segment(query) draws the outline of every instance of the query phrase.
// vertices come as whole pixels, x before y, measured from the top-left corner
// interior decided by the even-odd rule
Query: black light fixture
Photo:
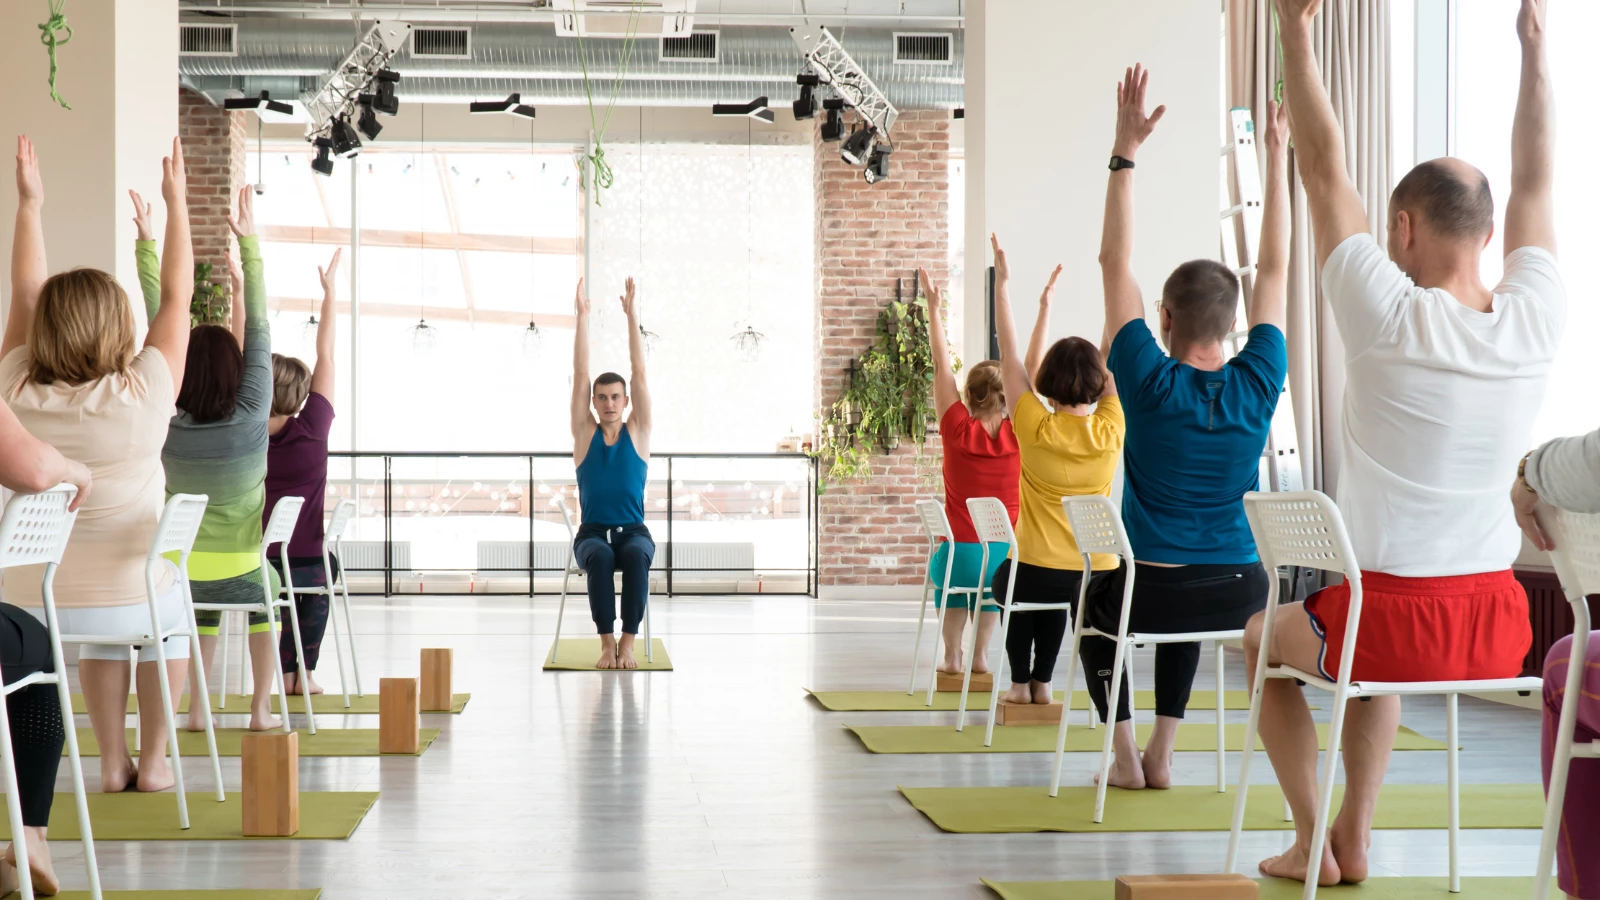
[[[368,94],[361,94],[359,100],[360,112],[357,121],[357,127],[361,134],[368,140],[375,140],[381,131],[383,126],[379,123],[375,114],[374,106],[375,96]]]
[[[820,136],[823,141],[828,142],[839,141],[843,136],[843,119],[842,112],[844,105],[842,98],[831,98],[823,101],[823,107],[826,112],[824,122],[820,130]]]
[[[817,75],[808,73],[797,76],[796,82],[801,88],[800,96],[792,105],[795,120],[808,120],[813,118],[817,109],[817,104],[813,89],[820,85],[820,80]]]
[[[358,154],[362,145],[360,138],[351,124],[347,116],[342,116],[334,120],[331,124],[329,137],[333,154],[340,158],[349,158]]]
[[[863,174],[864,181],[869,184],[874,184],[887,178],[889,174],[888,158],[893,149],[887,144],[881,142],[876,145],[869,158]]]
[[[876,128],[870,125],[859,125],[842,143],[840,153],[842,159],[849,165],[856,166],[865,164],[870,157],[876,142]]]
[[[311,164],[314,171],[325,176],[331,176],[333,171],[333,163],[330,157],[331,141],[325,137],[317,137],[314,143],[317,149],[317,155]]]
[[[373,83],[374,91],[372,106],[375,112],[392,116],[397,114],[399,106],[394,86],[400,79],[400,74],[386,68],[378,72]]]
[[[712,116],[744,116],[770,123],[775,121],[775,114],[768,106],[768,97],[762,96],[746,104],[714,104],[712,108]]]
[[[469,109],[472,114],[505,114],[518,116],[529,119],[535,118],[536,111],[534,107],[522,104],[520,100],[520,93],[512,93],[506,99],[498,101],[474,101],[470,103]]]
[[[225,110],[255,110],[259,113],[262,109],[291,116],[295,110],[290,104],[279,101],[271,100],[268,91],[262,90],[257,97],[249,97],[225,99],[223,106]]]

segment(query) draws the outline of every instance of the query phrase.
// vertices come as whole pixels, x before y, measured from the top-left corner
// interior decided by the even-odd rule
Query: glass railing
[[[338,499],[356,498],[358,513],[344,534],[344,562],[353,594],[543,594],[560,592],[570,539],[560,507],[566,505],[574,527],[581,524],[573,461],[569,453],[334,452],[330,454],[326,506],[330,512]],[[652,572],[652,592],[667,594],[706,593],[810,594],[814,591],[817,547],[817,463],[805,454],[654,453],[649,461],[645,521],[657,546]],[[581,580],[574,578],[574,592],[583,592]]]

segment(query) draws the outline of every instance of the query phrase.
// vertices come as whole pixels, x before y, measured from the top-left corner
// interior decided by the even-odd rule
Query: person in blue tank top
[[[633,279],[629,277],[621,301],[626,316],[633,383],[632,406],[624,377],[610,371],[595,377],[591,393],[588,371],[588,315],[590,306],[581,278],[576,289],[574,367],[571,419],[581,522],[574,544],[574,557],[585,572],[591,612],[603,645],[597,668],[638,668],[633,649],[648,598],[650,568],[656,547],[644,520],[644,495],[648,472],[651,408]],[[622,572],[622,634],[614,635],[617,613],[614,573]]]

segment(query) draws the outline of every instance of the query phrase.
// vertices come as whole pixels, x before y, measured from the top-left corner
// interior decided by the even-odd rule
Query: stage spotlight
[[[821,128],[821,139],[826,142],[840,141],[843,136],[843,124],[842,111],[845,103],[839,98],[831,98],[823,101],[823,107],[826,111],[825,120]]]
[[[375,112],[391,116],[397,114],[399,105],[395,92],[394,86],[400,79],[400,74],[386,68],[379,71],[375,77],[374,86],[374,97],[372,105]]]
[[[469,104],[469,111],[473,114],[508,114],[530,119],[535,118],[536,112],[535,108],[521,103],[519,93],[512,93],[505,100],[497,101],[474,101]]]
[[[265,110],[286,115],[294,114],[294,109],[290,104],[279,101],[271,100],[268,91],[262,90],[257,97],[232,98],[224,100],[224,110],[255,110],[259,114],[261,110]]]
[[[820,85],[820,79],[814,74],[802,74],[797,77],[796,82],[801,88],[800,97],[792,103],[793,114],[796,120],[808,120],[814,117],[817,109],[817,103],[814,94],[814,88]]]
[[[355,130],[351,125],[348,118],[343,116],[333,121],[330,131],[331,148],[334,155],[341,158],[348,158],[358,154],[362,145],[361,141]]]
[[[360,112],[357,122],[357,126],[362,135],[368,140],[375,140],[381,131],[383,126],[379,123],[374,111],[373,96],[362,94],[360,104]]]
[[[319,137],[314,141],[317,149],[317,156],[311,164],[314,171],[325,176],[331,176],[333,169],[333,163],[330,157],[331,142],[326,137]]]
[[[866,167],[863,173],[864,180],[870,185],[887,178],[889,173],[888,157],[892,150],[886,145],[880,143],[871,153]]]
[[[775,114],[768,106],[768,99],[765,95],[745,104],[714,104],[712,108],[712,116],[744,116],[764,121],[769,123],[775,121]]]
[[[871,126],[858,125],[856,129],[842,143],[840,153],[842,159],[848,164],[854,166],[863,165],[869,159],[876,142],[876,129]]]

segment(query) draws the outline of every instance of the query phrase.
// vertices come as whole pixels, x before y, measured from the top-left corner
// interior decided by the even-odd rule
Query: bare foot
[[[1000,698],[1005,702],[1019,705],[1032,703],[1032,695],[1028,684],[1013,684],[1011,688]]]
[[[972,670],[974,674],[989,674],[990,668],[987,659],[987,654],[986,650],[980,647],[975,653],[974,659],[972,665]]]
[[[37,895],[53,896],[60,892],[59,881],[54,871],[46,839],[46,829],[41,827],[24,827],[28,859],[28,865],[34,890]],[[14,847],[8,847],[4,859],[4,864],[0,866],[0,897],[19,888]]]
[[[1259,869],[1264,875],[1304,882],[1308,871],[1309,840],[1304,846],[1298,839],[1294,846],[1282,855],[1264,860],[1259,864]],[[1328,886],[1336,884],[1341,880],[1341,870],[1331,850],[1331,844],[1325,844],[1318,880],[1319,886]]]
[[[205,721],[202,712],[197,710],[191,704],[191,710],[186,719],[185,729],[190,732],[203,732],[205,729]]]
[[[1360,883],[1368,877],[1368,849],[1370,845],[1370,831],[1356,827],[1345,826],[1342,811],[1330,830],[1329,845],[1343,881],[1349,883]]]
[[[638,669],[638,664],[634,656],[635,635],[625,633],[621,637],[617,647],[616,658],[616,668],[625,669]]]
[[[1108,785],[1128,790],[1138,790],[1143,789],[1147,786],[1145,776],[1141,764],[1136,760],[1130,763],[1118,758],[1113,761],[1109,771]],[[1100,776],[1096,774],[1093,781],[1098,785]]]
[[[1040,682],[1034,681],[1029,684],[1032,702],[1036,704],[1049,704],[1052,700],[1051,684],[1047,682]]]
[[[1142,761],[1141,766],[1146,786],[1153,789],[1164,790],[1171,788],[1171,767],[1173,760],[1172,751],[1160,752],[1152,752],[1147,749],[1142,755]]]
[[[279,717],[253,711],[249,725],[249,730],[253,732],[263,732],[277,730],[282,728],[282,722]]]
[[[603,634],[600,638],[602,646],[602,651],[595,668],[606,670],[618,668],[617,647],[615,635]]]
[[[298,678],[298,672],[285,672],[285,693],[291,695],[299,695],[303,693]],[[310,693],[313,695],[324,694],[324,688],[315,682],[314,673],[308,670],[306,680],[310,687]]]
[[[165,756],[141,760],[135,779],[136,789],[141,792],[159,792],[173,787],[177,783]]]
[[[106,793],[118,793],[128,790],[134,784],[138,771],[136,766],[130,758],[119,764],[115,763],[108,763],[102,756],[101,773],[102,791]]]

